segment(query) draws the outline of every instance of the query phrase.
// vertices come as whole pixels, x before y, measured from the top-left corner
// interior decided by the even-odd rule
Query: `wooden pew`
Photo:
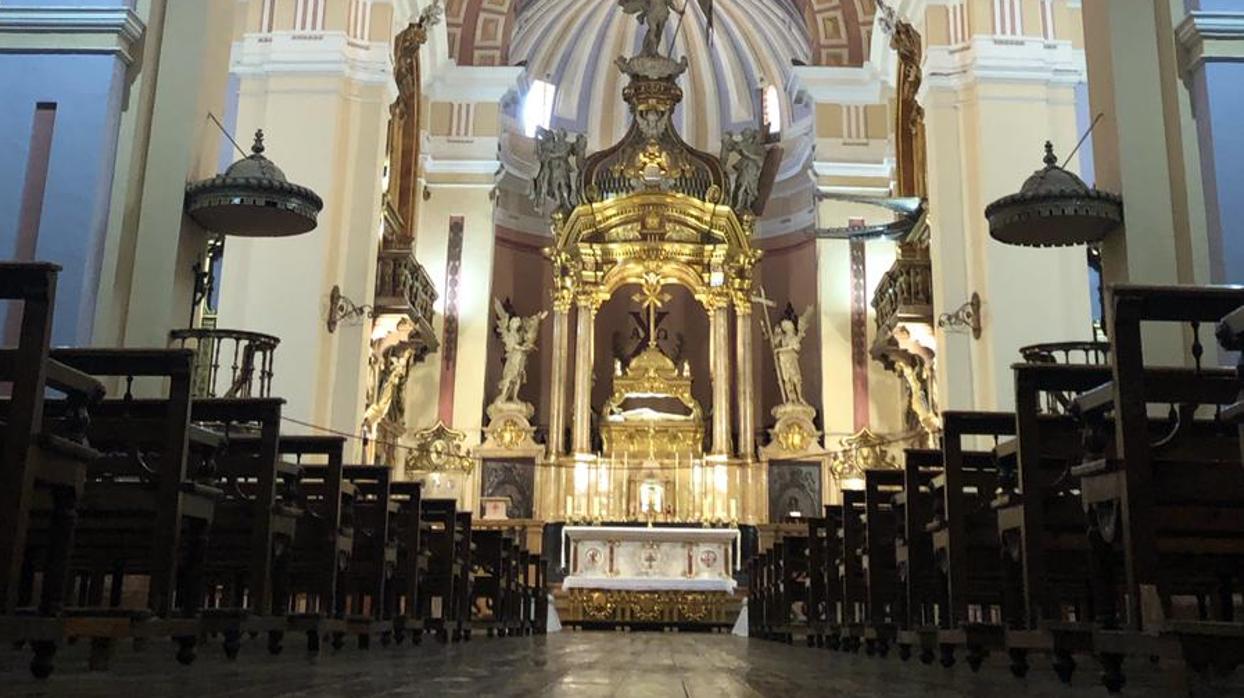
[[[504,636],[509,631],[511,598],[512,552],[509,539],[501,529],[474,531],[475,551],[471,561],[475,570],[472,576],[471,624],[473,628],[485,631],[488,638],[497,635]]]
[[[841,633],[845,610],[843,599],[843,585],[839,570],[839,562],[841,558],[841,541],[840,534],[843,518],[843,505],[824,505],[822,521],[824,528],[823,560],[817,562],[821,578],[814,578],[815,582],[823,585],[823,597],[824,611],[823,630],[825,646],[830,649],[837,650],[842,648]]]
[[[323,435],[282,435],[279,439],[280,470],[285,473],[296,473],[296,491],[290,496],[299,511],[291,547],[287,554],[279,556],[275,568],[273,602],[275,622],[279,625],[281,616],[286,616],[285,626],[289,631],[303,633],[309,651],[317,652],[324,638],[339,642],[347,628],[344,613],[346,586],[344,578],[352,563],[355,540],[355,505],[359,488],[344,478],[344,437]],[[274,644],[269,651],[279,651],[279,644]],[[280,639],[274,630],[271,637]]]
[[[898,579],[895,553],[898,522],[892,500],[903,489],[904,471],[892,470],[866,470],[865,475],[865,510],[863,516],[865,535],[862,557],[866,593],[864,638],[866,655],[877,654],[884,658],[897,639],[897,629],[903,602]]]
[[[772,612],[770,632],[779,640],[791,645],[796,634],[808,632],[804,610],[807,597],[808,571],[808,540],[807,536],[787,535],[775,544],[773,561],[775,565],[772,578]]]
[[[941,578],[933,558],[932,535],[927,526],[933,521],[934,500],[933,478],[944,471],[941,450],[907,449],[904,456],[903,489],[894,495],[891,501],[897,525],[895,544],[895,558],[896,576],[902,588],[900,599],[902,610],[897,615],[899,626],[896,636],[900,659],[907,660],[914,650],[918,650],[920,660],[927,665],[933,662],[937,647],[939,590]]]
[[[830,532],[829,521],[824,516],[808,518],[808,569],[807,596],[805,607],[809,646],[823,647],[830,624],[831,615],[829,582]]]
[[[408,635],[414,644],[420,643],[424,627],[424,617],[420,615],[419,594],[422,580],[428,569],[430,555],[423,538],[422,516],[423,508],[422,484],[414,481],[391,482],[391,496],[398,504],[398,514],[394,519],[398,556],[394,576],[389,585],[393,612],[394,634],[395,641],[400,645]]]
[[[533,613],[533,634],[543,635],[547,634],[548,624],[547,626],[549,608],[548,603],[549,596],[547,586],[547,562],[542,554],[531,554],[529,561],[531,570],[529,578],[534,596]]]
[[[66,609],[66,634],[91,640],[91,669],[106,670],[118,639],[138,642],[173,637],[178,643],[178,660],[187,665],[194,660],[199,629],[197,616],[203,599],[201,583],[208,534],[221,493],[204,468],[216,444],[214,437],[190,426],[192,352],[178,349],[58,349],[51,353],[57,361],[100,379],[119,379],[121,394],[103,400],[94,410],[86,436],[102,455],[87,470],[84,492],[77,505],[76,546],[69,565],[80,582],[76,606]],[[162,397],[140,398],[133,395],[134,380],[157,379],[168,384]],[[127,579],[146,578],[145,601],[123,605]],[[111,578],[111,590],[107,605],[103,596],[104,578]],[[52,525],[41,530],[54,537]]]
[[[1013,367],[1015,377],[1017,466],[1015,477],[1005,484],[993,503],[1004,552],[1003,562],[1007,596],[1017,601],[1004,610],[1006,641],[1012,672],[1020,678],[1028,672],[1028,654],[1033,651],[1051,654],[1053,667],[1060,680],[1068,684],[1076,667],[1075,654],[1092,653],[1093,617],[1089,541],[1085,534],[1088,525],[1071,469],[1080,462],[1083,424],[1060,406],[1110,379],[1109,366],[1053,364],[1018,364]]]
[[[1113,416],[1112,450],[1098,445],[1073,472],[1080,477],[1083,505],[1089,513],[1094,561],[1098,568],[1095,593],[1103,626],[1094,636],[1094,646],[1103,668],[1103,685],[1118,692],[1126,680],[1121,667],[1125,656],[1157,656],[1170,667],[1169,676],[1185,690],[1183,668],[1229,670],[1244,660],[1244,624],[1235,622],[1233,596],[1239,585],[1244,554],[1244,468],[1240,463],[1239,430],[1217,418],[1196,417],[1196,407],[1218,409],[1239,398],[1235,371],[1201,367],[1200,325],[1227,317],[1244,304],[1244,289],[1229,287],[1166,287],[1116,286],[1109,332],[1114,360],[1111,383],[1076,399],[1077,409],[1101,428],[1106,414]],[[1177,323],[1191,329],[1194,369],[1147,366],[1141,332],[1145,323]],[[1185,595],[1198,598],[1200,622],[1176,620],[1174,598]],[[1152,420],[1149,413],[1157,406],[1171,406],[1169,420]],[[1116,560],[1122,565],[1121,579],[1110,579]]]
[[[1237,397],[1237,401],[1223,410],[1222,418],[1227,421],[1231,421],[1240,425],[1240,436],[1242,453],[1241,457],[1244,461],[1244,305],[1237,309],[1222,319],[1218,327],[1217,334],[1219,340],[1224,349],[1239,353],[1239,363],[1237,369],[1237,375],[1240,386],[1240,393]]]
[[[863,553],[866,531],[863,518],[865,513],[865,495],[863,491],[848,490],[843,492],[842,523],[838,529],[837,560],[838,576],[842,586],[841,609],[838,632],[841,648],[850,652],[859,652],[863,645],[866,618],[867,588],[864,573]]]
[[[969,666],[976,672],[990,651],[1004,649],[1004,630],[994,610],[1002,605],[1001,551],[996,530],[996,518],[990,507],[998,482],[998,454],[993,451],[964,451],[962,439],[969,436],[998,438],[1015,435],[1015,419],[1012,413],[980,412],[945,412],[943,416],[943,451],[944,471],[933,478],[935,518],[927,527],[931,533],[934,558],[942,577],[943,588],[938,608],[946,611],[941,615],[938,639],[943,667],[953,666],[955,649],[966,647]]]
[[[360,649],[370,648],[371,637],[378,637],[385,647],[391,642],[393,630],[393,613],[387,586],[397,566],[398,546],[394,522],[400,510],[400,503],[393,499],[391,488],[391,468],[386,465],[363,466],[353,465],[344,467],[344,479],[355,487],[353,507],[353,553],[342,580],[345,603],[340,609],[345,615],[349,634],[355,635]]]
[[[235,658],[243,635],[266,634],[270,653],[279,653],[287,626],[285,593],[298,520],[304,513],[296,493],[301,467],[280,460],[279,429],[283,400],[272,398],[210,398],[193,400],[191,420],[221,436],[223,448],[216,460],[215,482],[223,492],[209,536],[204,575],[207,589],[207,602],[203,614],[204,633],[222,636],[226,656]]]
[[[104,386],[90,377],[49,359],[49,350],[57,277],[61,267],[46,263],[1,262],[0,267],[0,300],[10,300],[9,313],[18,312],[16,301],[22,304],[17,346],[0,352],[0,382],[9,385],[8,410],[2,425],[3,443],[0,447],[0,565],[0,641],[29,643],[35,653],[29,668],[36,677],[45,678],[53,671],[52,658],[65,635],[60,615],[68,578],[68,561],[73,549],[74,511],[84,483],[86,468],[100,454],[82,443],[81,421],[61,426],[44,419],[45,388],[54,388],[75,404],[77,414],[104,396]],[[43,566],[46,571],[37,607],[29,610],[22,608],[32,603],[31,592],[24,586],[28,531],[37,493],[47,492],[53,501],[51,546],[47,548]]]
[[[764,588],[767,562],[766,553],[760,552],[747,560],[747,567],[749,583],[747,612],[748,616],[748,631],[749,637],[766,638],[766,611],[765,607],[766,593]]]
[[[455,529],[454,533],[455,553],[458,573],[454,583],[452,602],[454,606],[454,627],[451,638],[454,642],[471,640],[470,622],[471,572],[475,551],[472,525],[472,516],[470,512],[458,511],[455,516],[454,523]]]
[[[456,501],[448,499],[424,499],[423,504],[423,537],[427,542],[429,557],[428,570],[419,591],[420,597],[420,614],[426,630],[435,633],[438,640],[444,643],[449,641],[451,632],[456,626],[455,587],[460,586],[463,561],[456,541],[461,535],[456,526]]]

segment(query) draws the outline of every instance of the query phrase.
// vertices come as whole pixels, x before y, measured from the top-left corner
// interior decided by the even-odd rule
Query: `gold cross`
[[[644,274],[642,284],[641,291],[632,296],[632,300],[640,304],[648,313],[649,333],[649,347],[656,347],[656,335],[655,330],[656,326],[655,315],[657,309],[661,307],[672,298],[669,294],[662,292],[663,280],[659,273],[650,271]]]

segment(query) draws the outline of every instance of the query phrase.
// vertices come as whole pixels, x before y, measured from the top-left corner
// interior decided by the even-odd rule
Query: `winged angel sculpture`
[[[540,323],[547,314],[546,310],[526,318],[516,315],[511,315],[499,300],[494,299],[494,307],[497,324],[497,331],[502,340],[505,352],[503,372],[498,385],[499,394],[494,403],[512,403],[519,402],[519,391],[526,380],[526,364],[529,353],[535,349]]]
[[[557,210],[565,211],[575,208],[580,198],[579,181],[586,155],[587,138],[579,133],[572,140],[565,129],[551,129],[537,128],[536,139],[536,153],[539,164],[539,170],[533,184],[532,201],[538,212],[543,213],[548,199],[553,199],[557,205]]]
[[[788,310],[788,316],[783,318],[769,332],[777,370],[786,404],[807,404],[802,392],[802,376],[799,363],[801,346],[811,322],[814,306],[808,306],[800,316],[794,317],[792,311]]]
[[[739,211],[748,211],[752,209],[759,195],[759,185],[767,152],[759,131],[755,129],[747,129],[741,132],[733,134],[729,133],[723,134],[720,161],[728,177],[727,188],[727,197],[732,207]]]

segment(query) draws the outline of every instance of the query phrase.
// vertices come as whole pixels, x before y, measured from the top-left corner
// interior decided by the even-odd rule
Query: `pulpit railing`
[[[388,314],[406,315],[415,325],[410,337],[421,344],[420,350],[415,353],[421,356],[437,349],[437,343],[432,324],[437,293],[430,276],[416,258],[412,249],[400,243],[385,243],[378,255],[375,288],[375,312],[377,316]]]
[[[195,397],[223,397],[227,398],[270,397],[275,351],[280,342],[278,337],[255,332],[215,328],[194,328],[170,331],[170,346],[190,349],[195,352],[195,368],[191,391]]]
[[[889,336],[891,330],[901,321],[921,320],[931,325],[933,299],[931,261],[924,254],[908,258],[897,258],[893,265],[883,276],[874,293],[872,304],[875,311],[875,320],[879,335]]]
[[[1084,365],[1107,365],[1110,360],[1110,346],[1108,342],[1088,341],[1070,341],[1066,342],[1041,343],[1023,347],[1019,350],[1025,362],[1034,363]]]

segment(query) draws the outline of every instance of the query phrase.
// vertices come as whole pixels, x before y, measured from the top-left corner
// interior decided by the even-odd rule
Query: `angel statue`
[[[752,209],[759,195],[759,185],[767,152],[758,129],[746,129],[739,133],[731,134],[723,134],[720,160],[727,177],[727,200],[738,211],[748,211]]]
[[[548,315],[546,311],[524,318],[517,315],[511,315],[501,301],[494,299],[494,306],[497,323],[497,332],[501,338],[505,350],[504,367],[498,386],[499,393],[494,403],[512,403],[519,402],[519,391],[526,379],[525,368],[528,354],[534,350],[541,320]]]
[[[636,14],[639,22],[647,26],[642,51],[640,55],[656,57],[661,55],[660,50],[662,43],[664,31],[672,13],[682,14],[686,8],[681,11],[676,8],[675,0],[619,0],[619,4],[625,14]]]
[[[799,362],[801,345],[809,327],[814,306],[808,306],[800,316],[796,317],[788,305],[786,316],[768,332],[773,351],[780,384],[787,404],[808,405],[802,393],[802,378]]]
[[[539,164],[539,170],[534,181],[531,199],[537,211],[544,213],[546,201],[551,198],[556,201],[558,210],[574,209],[579,199],[579,181],[586,155],[587,142],[585,136],[578,133],[572,141],[565,129],[552,130],[539,127],[536,133],[536,153]]]

